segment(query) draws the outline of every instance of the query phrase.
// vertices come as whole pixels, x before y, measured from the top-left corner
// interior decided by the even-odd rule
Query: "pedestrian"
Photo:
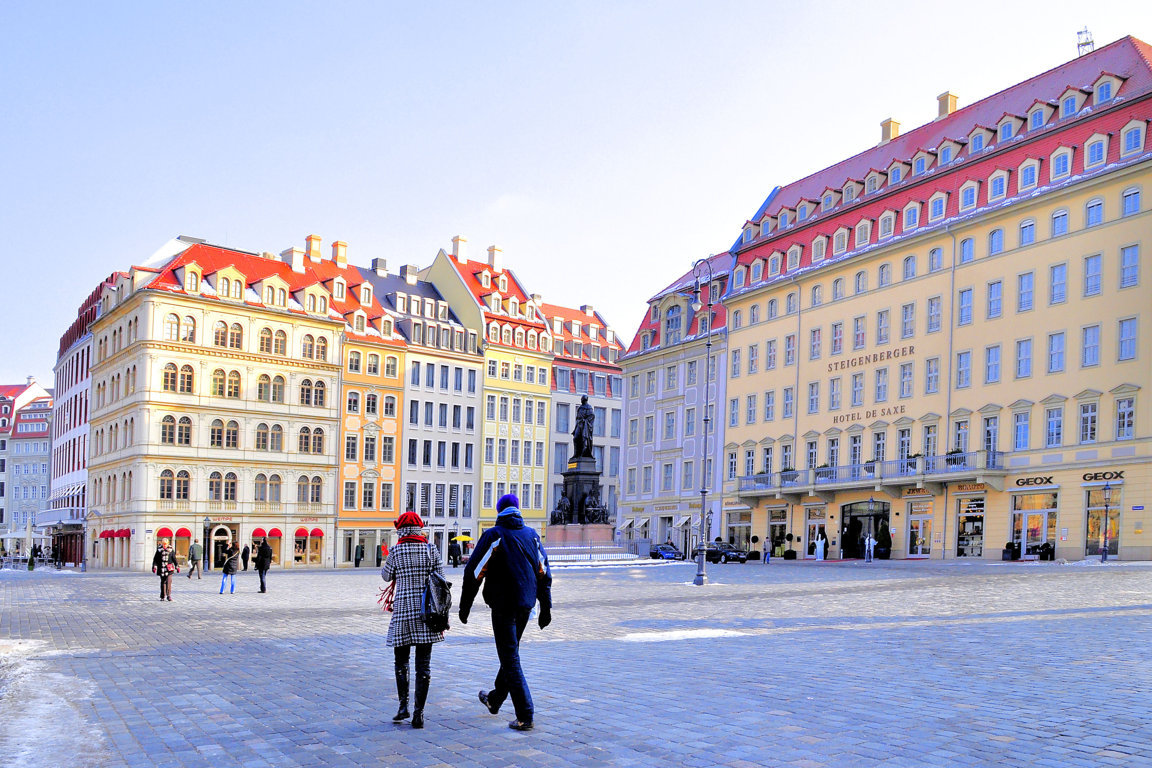
[[[225,583],[230,581],[230,594],[235,592],[235,575],[239,566],[239,557],[240,551],[236,542],[232,541],[224,552],[224,561],[222,571],[222,577],[220,591],[223,595]]]
[[[823,528],[822,527],[818,529],[815,541],[815,559],[822,562],[825,558],[825,549],[827,542]]]
[[[459,542],[454,538],[449,542],[448,549],[448,556],[453,568],[459,567],[461,556],[461,548]]]
[[[266,575],[271,565],[273,557],[272,549],[265,536],[262,540],[257,551],[255,559],[255,568],[259,574],[260,582],[260,593],[266,593]]]
[[[194,571],[196,573],[197,579],[201,579],[201,575],[202,571],[201,562],[203,555],[203,548],[197,537],[189,549],[188,558],[188,571],[187,578],[190,580]]]
[[[241,559],[243,566],[243,570],[247,572],[251,553],[251,550],[248,544],[245,544],[241,553]]]
[[[873,562],[874,551],[876,540],[871,532],[866,534],[864,542],[865,560],[868,563]]]
[[[170,546],[168,538],[162,538],[154,555],[152,566],[152,571],[160,577],[160,599],[171,601],[171,588],[173,574],[179,572],[176,560],[175,553]]]
[[[763,545],[763,559],[765,566],[770,562],[771,552],[771,542],[766,538]]]
[[[364,555],[364,548],[363,544],[358,544],[355,548],[354,561],[354,567],[359,568]]]
[[[400,515],[394,523],[399,537],[381,569],[381,575],[385,582],[395,582],[392,614],[385,644],[394,649],[394,667],[399,706],[392,722],[399,723],[410,717],[412,728],[424,728],[424,710],[430,683],[430,663],[432,644],[443,641],[443,632],[430,630],[422,621],[422,603],[426,584],[430,573],[444,577],[439,555],[428,543],[427,537],[423,534],[424,522],[417,513],[409,511]],[[413,711],[409,714],[409,662],[412,646],[416,646],[415,663],[416,682]]]
[[[532,730],[534,722],[534,706],[519,658],[519,644],[536,602],[540,604],[539,625],[542,630],[551,623],[551,574],[546,554],[536,530],[525,525],[519,509],[519,499],[513,494],[505,494],[497,502],[497,519],[495,525],[484,532],[475,546],[465,571],[459,613],[460,622],[466,623],[475,595],[484,580],[483,599],[490,606],[494,640],[501,665],[492,688],[478,693],[479,700],[491,714],[497,714],[506,697],[511,696],[516,716],[508,727],[522,731]]]

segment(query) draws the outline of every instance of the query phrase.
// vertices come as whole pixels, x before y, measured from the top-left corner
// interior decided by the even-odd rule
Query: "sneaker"
[[[532,730],[534,726],[532,721],[527,721],[515,720],[510,722],[508,727],[513,730],[522,731],[527,731]]]
[[[478,699],[486,708],[491,714],[496,715],[499,711],[499,706],[491,704],[488,698],[488,692],[481,690],[478,694]]]

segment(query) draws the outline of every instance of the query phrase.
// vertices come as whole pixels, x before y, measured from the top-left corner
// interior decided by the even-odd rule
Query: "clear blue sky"
[[[1087,25],[1100,46],[1126,34],[1152,41],[1152,15],[1146,3],[1011,2],[983,7],[912,2],[252,3],[9,2],[0,3],[0,92],[5,97],[0,119],[0,339],[0,382],[15,382],[30,374],[49,384],[59,340],[84,296],[108,273],[143,261],[166,240],[181,233],[248,250],[281,250],[313,234],[348,241],[350,261],[424,265],[457,234],[468,236],[473,258],[495,243],[526,286],[554,304],[593,304],[626,340],[632,337],[649,297],[708,253],[724,250],[773,186],[799,178],[878,142],[880,120],[895,116],[907,130],[935,118],[937,93],[952,89],[964,105],[1075,57],[1076,31]]]

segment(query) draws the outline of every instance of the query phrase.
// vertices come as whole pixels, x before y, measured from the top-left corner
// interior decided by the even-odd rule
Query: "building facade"
[[[43,416],[43,404],[51,401],[51,393],[38,384],[35,378],[30,376],[25,384],[0,385],[0,533],[28,535],[30,525],[36,525],[38,516],[47,506],[47,497],[40,499],[40,487],[44,474],[40,470],[43,434],[41,428],[46,422]],[[14,538],[5,541],[5,550],[23,552],[26,541],[18,541]]]
[[[717,536],[721,525],[720,468],[713,459],[725,439],[725,423],[716,417],[726,398],[728,312],[722,300],[728,284],[731,254],[711,256],[700,268],[700,279],[691,271],[648,300],[649,309],[628,349],[621,358],[624,383],[623,478],[618,527],[622,539],[640,544],[671,541],[682,551],[689,552],[699,540],[702,504],[701,487],[708,489],[705,527],[707,540]]]
[[[1121,559],[1152,559],[1152,532],[1145,527],[1145,495],[1152,476],[1152,428],[1145,391],[1152,384],[1143,345],[1152,290],[1142,262],[1152,221],[1147,202],[1152,174],[1147,132],[1152,115],[1152,47],[1128,37],[962,109],[949,92],[939,97],[939,119],[903,135],[887,120],[878,146],[781,188],[766,208],[746,224],[735,254],[729,291],[729,357],[724,448],[725,537],[743,543],[747,530],[803,557],[813,555],[817,533],[826,532],[831,557],[859,557],[868,533],[894,558],[1095,557],[1104,546]]]
[[[601,315],[588,304],[575,309],[544,303],[540,308],[552,331],[555,347],[551,387],[552,428],[551,463],[547,509],[554,510],[563,493],[564,479],[572,449],[572,433],[577,409],[585,395],[594,413],[594,443],[593,452],[597,467],[602,473],[601,502],[614,522],[618,508],[621,472],[620,440],[623,420],[623,384],[618,360],[623,348],[616,335]]]

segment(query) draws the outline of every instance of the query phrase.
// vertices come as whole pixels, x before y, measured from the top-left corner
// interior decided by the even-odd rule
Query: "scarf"
[[[426,536],[421,534],[422,529],[415,526],[404,526],[398,531],[402,534],[397,541],[398,544],[409,543],[417,543],[427,545],[428,541]]]

